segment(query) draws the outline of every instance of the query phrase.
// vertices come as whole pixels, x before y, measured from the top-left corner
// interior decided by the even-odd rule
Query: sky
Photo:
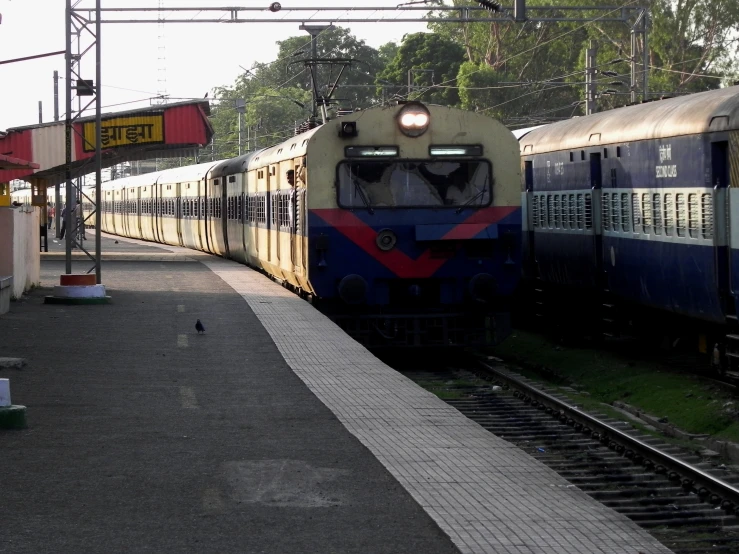
[[[299,23],[260,23],[226,24],[213,23],[129,24],[110,23],[102,25],[101,42],[103,113],[146,107],[161,89],[173,99],[201,98],[215,87],[233,84],[236,78],[256,62],[265,63],[276,59],[278,48],[275,42],[293,36],[308,34],[299,29]],[[404,34],[427,30],[424,23],[390,23],[400,12],[346,11],[350,7],[396,7],[400,0],[281,0],[282,13],[270,14],[266,9],[273,0],[162,0],[164,7],[218,7],[226,5],[265,8],[264,12],[241,12],[240,16],[305,18],[308,25],[312,16],[385,17],[388,23],[360,23],[338,24],[350,28],[353,34],[375,48],[389,41],[400,42]],[[64,55],[0,65],[0,130],[38,123],[38,102],[43,101],[43,122],[54,121],[53,71],[59,71],[59,111],[62,118],[65,110]],[[0,0],[0,61],[65,50],[65,0]],[[102,8],[139,7],[157,8],[160,0],[102,0]],[[82,78],[95,79],[94,50],[82,58]],[[285,12],[286,7],[336,7],[337,11],[319,13],[315,11]],[[132,19],[156,18],[156,13],[133,12],[125,15]],[[94,7],[94,0],[73,0],[76,9]],[[223,12],[214,12],[213,18],[224,16]],[[83,48],[90,44],[90,39],[83,39]],[[411,14],[419,16],[426,12],[418,11]],[[197,15],[187,12],[182,18]]]

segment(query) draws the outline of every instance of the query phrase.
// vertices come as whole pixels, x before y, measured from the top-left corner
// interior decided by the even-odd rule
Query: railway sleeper
[[[630,509],[617,510],[624,515],[635,521],[650,520],[654,520],[656,515],[660,519],[688,519],[701,517],[723,523],[727,518],[731,519],[734,517],[726,515],[722,512],[703,507],[687,507],[675,509],[671,509],[664,506],[657,506],[653,507],[637,507]]]
[[[634,488],[614,490],[599,490],[589,491],[588,494],[595,499],[602,501],[613,499],[626,498],[648,498],[669,497],[678,496],[684,492],[682,488],[676,487],[667,487],[658,489],[652,488]]]
[[[714,525],[720,528],[727,524],[735,524],[736,522],[735,518],[732,518],[719,516],[711,518],[699,517],[680,519],[680,520],[665,518],[661,519],[641,520],[638,521],[639,525],[646,528],[665,527],[693,526],[698,525]]]
[[[618,473],[610,473],[606,474],[589,475],[573,476],[567,479],[575,484],[601,483],[622,483],[637,484],[648,483],[652,484],[656,481],[662,483],[667,483],[669,482],[657,474],[651,473],[623,474]]]

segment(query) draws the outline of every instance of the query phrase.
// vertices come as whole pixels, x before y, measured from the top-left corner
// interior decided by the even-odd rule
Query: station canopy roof
[[[156,158],[196,156],[197,150],[211,142],[213,129],[208,119],[210,108],[207,100],[199,100],[153,106],[146,108],[103,115],[101,128],[102,166],[106,168],[123,162]],[[0,160],[0,182],[7,182],[14,179],[45,180],[47,185],[55,185],[65,181],[66,149],[65,121],[9,129],[4,133],[0,133],[0,153],[12,159],[33,160],[25,165],[4,165]],[[95,171],[95,117],[84,117],[73,121],[71,177],[75,178]]]

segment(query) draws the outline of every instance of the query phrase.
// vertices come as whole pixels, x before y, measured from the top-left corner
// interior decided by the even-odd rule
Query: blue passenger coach
[[[596,307],[597,319],[615,325],[663,322],[676,334],[697,330],[699,349],[710,354],[713,362],[723,367],[739,353],[739,344],[732,344],[737,333],[737,303],[739,299],[739,182],[739,87],[727,88],[646,103],[564,121],[519,133],[522,162],[526,277],[536,280],[543,302],[558,310],[579,306]],[[649,318],[639,308],[645,308],[658,318]]]

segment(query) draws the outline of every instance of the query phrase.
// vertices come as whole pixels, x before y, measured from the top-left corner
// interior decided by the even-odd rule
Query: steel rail
[[[661,465],[668,474],[673,473],[681,480],[683,485],[693,487],[700,496],[710,497],[713,504],[720,504],[722,508],[728,511],[739,509],[739,489],[683,461],[673,457],[605,423],[573,406],[566,403],[484,362],[480,361],[485,370],[493,374],[536,400],[543,406],[557,410],[556,416],[562,421],[572,421],[583,426],[583,430],[590,429],[593,433],[593,437],[612,448],[617,445],[642,456],[645,462],[651,462],[657,470]]]

